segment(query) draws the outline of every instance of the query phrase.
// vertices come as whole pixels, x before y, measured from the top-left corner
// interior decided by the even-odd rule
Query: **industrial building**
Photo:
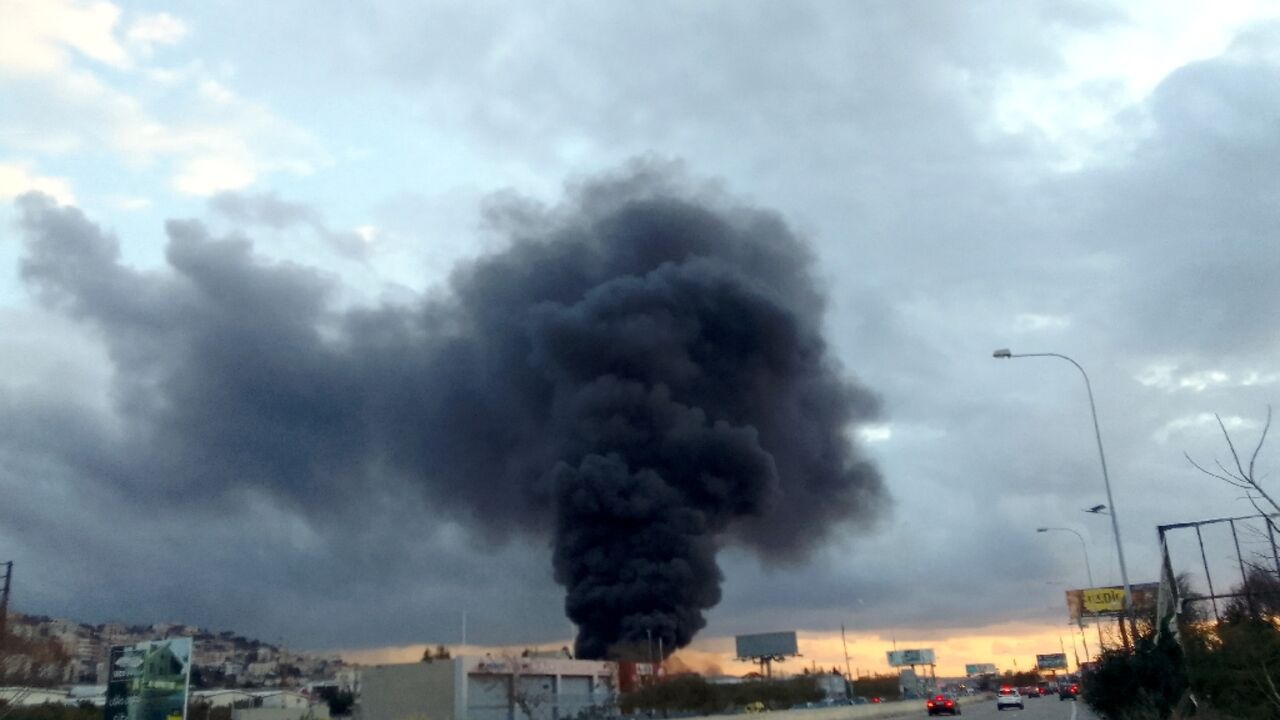
[[[364,670],[358,711],[360,720],[572,720],[588,709],[609,707],[616,701],[616,664],[607,662],[540,657],[466,656],[429,662],[375,666]]]

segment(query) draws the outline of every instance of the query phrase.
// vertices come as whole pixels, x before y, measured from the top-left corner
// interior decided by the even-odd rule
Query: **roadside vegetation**
[[[800,676],[783,680],[763,680],[729,684],[712,684],[700,675],[688,674],[669,678],[624,694],[620,697],[620,708],[626,714],[649,712],[660,715],[677,714],[713,714],[745,708],[759,702],[767,709],[785,709],[797,704],[819,701],[824,696],[812,678]]]

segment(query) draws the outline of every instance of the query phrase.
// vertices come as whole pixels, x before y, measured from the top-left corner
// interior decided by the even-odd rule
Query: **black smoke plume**
[[[855,426],[875,416],[876,402],[837,367],[822,336],[823,304],[807,246],[778,218],[642,172],[583,185],[563,207],[548,210],[512,201],[492,214],[511,236],[507,248],[457,268],[445,292],[406,304],[341,308],[334,280],[306,266],[257,258],[244,237],[214,238],[195,220],[168,223],[167,272],[142,272],[121,264],[118,243],[78,212],[33,194],[19,200],[26,244],[21,273],[40,300],[97,328],[111,356],[116,427],[83,454],[87,474],[154,502],[219,503],[229,507],[266,491],[326,523],[342,521],[344,509],[371,492],[417,487],[435,514],[448,513],[486,537],[550,537],[555,577],[567,590],[566,613],[579,627],[578,656],[597,658],[652,637],[670,651],[689,643],[721,596],[717,548],[733,541],[771,559],[792,559],[821,541],[838,523],[865,521],[884,498],[880,476],[851,440]]]

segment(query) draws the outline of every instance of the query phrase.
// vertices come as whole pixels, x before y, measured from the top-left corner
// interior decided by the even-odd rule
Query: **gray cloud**
[[[76,460],[84,481],[162,510],[192,503],[234,514],[263,499],[365,543],[351,528],[366,516],[352,506],[397,494],[497,542],[516,531],[552,540],[556,579],[568,589],[567,611],[579,628],[579,652],[597,658],[653,632],[673,648],[685,645],[704,624],[701,613],[720,600],[717,543],[729,537],[774,560],[801,556],[843,522],[867,521],[883,501],[880,477],[846,433],[876,413],[875,397],[841,377],[818,330],[824,302],[810,274],[808,248],[775,216],[703,197],[686,200],[662,171],[642,171],[583,185],[575,199],[536,220],[525,211],[501,213],[508,223],[525,217],[530,232],[501,253],[480,258],[455,272],[450,296],[417,304],[336,311],[333,281],[299,265],[265,262],[240,237],[214,238],[193,220],[168,223],[167,272],[140,273],[120,264],[117,243],[78,212],[35,194],[19,199],[26,245],[21,274],[44,302],[90,324],[103,338],[114,366],[114,401],[122,431],[118,437],[79,419],[44,415],[31,434],[50,456]],[[280,208],[259,202],[254,217]]]
[[[213,212],[238,225],[266,227],[275,230],[283,230],[296,226],[308,227],[323,241],[341,256],[354,259],[363,259],[368,253],[367,242],[354,231],[341,231],[332,229],[318,210],[305,204],[287,201],[270,192],[256,194],[236,192],[222,192],[209,199],[209,207]]]
[[[1076,170],[1056,170],[1053,139],[995,123],[998,95],[1011,77],[1034,83],[1058,73],[1064,40],[1126,22],[1121,8],[1053,3],[940,8],[935,4],[789,4],[784,8],[676,4],[650,14],[615,8],[497,12],[471,4],[422,9],[389,7],[322,18],[276,2],[241,37],[272,49],[254,58],[262,82],[284,82],[312,72],[333,97],[351,91],[370,103],[370,134],[411,126],[415,135],[472,150],[444,161],[438,147],[370,161],[423,172],[423,182],[514,184],[541,192],[639,153],[665,153],[724,180],[738,193],[782,212],[813,241],[815,271],[831,290],[822,332],[833,350],[882,400],[887,439],[866,446],[894,487],[895,509],[871,538],[815,537],[818,551],[808,563],[772,566],[736,549],[723,556],[725,600],[707,616],[715,634],[787,624],[831,630],[855,608],[861,627],[979,626],[1008,618],[1062,621],[1060,582],[1077,583],[1082,572],[1076,548],[1033,533],[1039,525],[1068,525],[1084,532],[1099,580],[1118,580],[1109,527],[1078,509],[1104,500],[1083,390],[1071,367],[1052,361],[993,361],[994,347],[1068,352],[1091,371],[1134,579],[1152,579],[1156,566],[1154,524],[1247,510],[1234,496],[1190,472],[1180,452],[1212,458],[1220,441],[1196,418],[1213,411],[1255,419],[1276,394],[1275,271],[1276,184],[1274,27],[1247,27],[1227,53],[1174,71],[1148,98],[1116,117],[1105,155]],[[490,532],[493,556],[450,545],[433,531],[419,538],[426,559],[437,541],[450,561],[408,569],[352,553],[341,561],[376,569],[386,596],[366,605],[327,596],[324,617],[350,617],[350,630],[299,630],[306,637],[374,642],[411,637],[450,640],[455,622],[444,609],[419,616],[415,607],[446,608],[465,602],[494,619],[547,602],[526,624],[491,625],[492,639],[564,637],[557,590],[544,573],[548,548],[514,549],[501,542],[522,525]],[[118,426],[86,416],[68,394],[11,387],[5,417],[24,417],[23,443],[9,447],[11,488],[61,465],[68,497],[103,454],[124,487],[134,482],[136,459],[118,451]],[[198,284],[166,270],[158,278],[187,288],[152,303],[156,275],[142,271],[91,272],[92,261],[75,281],[134,320],[114,330],[111,356],[146,369],[150,338],[192,327],[182,297]],[[242,263],[319,306],[290,305],[314,332],[297,338],[300,388],[349,371],[341,338],[354,321],[326,305],[331,279],[244,254]],[[426,212],[412,195],[392,213],[406,257],[429,257],[436,275],[456,257],[475,256],[475,239],[450,241],[434,216],[451,211],[450,230],[477,193],[471,186]],[[351,538],[318,550],[281,543],[246,569],[264,594],[314,588],[306,578],[325,567],[313,557],[364,545]],[[382,348],[389,376],[416,377],[424,371],[396,340],[410,323],[400,311],[378,309],[359,317],[360,343]],[[544,206],[501,204],[490,219],[504,248],[510,227],[557,220]],[[0,536],[39,566],[56,566],[9,518],[0,514]],[[68,572],[43,595],[51,608],[83,609],[81,584]],[[92,514],[56,493],[30,502],[32,517],[77,518]],[[416,576],[449,577],[458,563],[485,564],[496,569],[436,590],[416,583]],[[53,286],[33,286],[51,302],[92,316],[92,307]],[[431,527],[451,520],[425,501],[403,503],[405,518],[419,512]],[[287,493],[277,506],[286,517],[325,511]],[[228,559],[202,581],[219,588],[238,574]],[[1178,382],[1218,370],[1229,378],[1197,389]],[[392,466],[423,449],[388,440]],[[173,461],[165,469],[185,488],[189,472]],[[228,537],[228,558],[257,549]],[[241,534],[255,537],[272,523],[255,518]],[[199,292],[236,294],[208,277]],[[937,577],[951,590],[943,597],[923,586]],[[284,27],[295,41],[283,49],[271,41]],[[246,209],[239,224],[271,226]],[[177,226],[178,235],[200,236],[198,226]],[[1016,320],[1031,315],[1053,320],[1041,326]],[[262,627],[290,627],[288,618],[272,618]],[[115,283],[144,292],[107,292]],[[373,495],[397,497],[394,483]],[[215,503],[195,490],[191,503]]]

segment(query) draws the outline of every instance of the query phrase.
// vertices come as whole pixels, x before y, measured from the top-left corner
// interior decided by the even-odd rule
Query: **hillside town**
[[[159,623],[148,625],[129,625],[121,623],[88,624],[69,619],[9,612],[7,619],[7,641],[16,647],[6,648],[4,667],[0,667],[0,685],[23,684],[46,686],[105,686],[107,664],[111,647],[159,639],[189,637],[193,639],[191,683],[193,689],[310,689],[322,684],[350,692],[356,685],[356,670],[338,656],[295,651],[226,631],[219,632],[180,623]]]

